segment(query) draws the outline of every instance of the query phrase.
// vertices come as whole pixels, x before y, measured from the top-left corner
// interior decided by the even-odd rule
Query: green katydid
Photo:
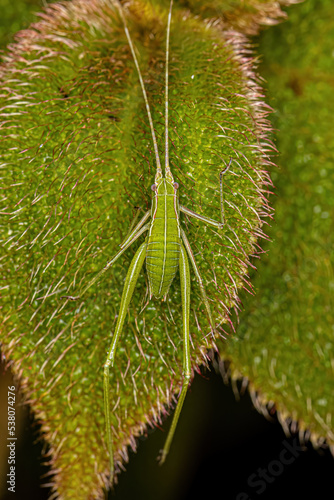
[[[160,456],[160,465],[164,462],[169,451],[191,378],[191,364],[189,338],[190,295],[190,275],[188,257],[191,261],[200,290],[212,331],[216,334],[216,330],[202,279],[187,237],[180,224],[180,212],[219,229],[223,228],[225,223],[224,210],[223,177],[233,163],[231,157],[228,165],[220,172],[220,203],[221,221],[219,222],[194,212],[186,207],[179,205],[178,192],[179,185],[174,180],[169,163],[168,99],[168,81],[169,43],[173,1],[171,0],[168,17],[166,35],[165,96],[165,171],[163,176],[148,98],[133,44],[122,7],[118,0],[112,0],[119,11],[138,75],[146,107],[153,142],[156,164],[156,172],[154,182],[152,186],[153,194],[151,210],[147,211],[137,224],[133,223],[127,238],[120,244],[120,249],[96,276],[89,282],[78,296],[64,296],[70,300],[77,300],[93,285],[142,234],[148,231],[148,235],[137,251],[129,267],[124,286],[118,319],[104,367],[104,404],[107,444],[109,453],[111,479],[114,473],[114,462],[111,430],[109,377],[110,369],[114,363],[117,345],[122,331],[126,315],[138,277],[146,259],[149,287],[149,296],[166,300],[169,288],[179,268],[182,302],[183,334],[183,383],[171,426],[163,449]]]

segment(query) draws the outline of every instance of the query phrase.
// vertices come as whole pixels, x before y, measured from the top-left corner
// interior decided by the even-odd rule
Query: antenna
[[[170,31],[172,10],[173,4],[173,0],[171,0],[170,5],[168,19],[166,41],[166,53],[165,76],[165,174],[170,173],[169,160],[169,145],[168,124],[168,87],[169,65],[169,47]]]
[[[154,148],[156,160],[157,168],[157,174],[158,172],[162,173],[161,166],[158,149],[156,137],[154,130],[152,117],[146,91],[140,69],[139,64],[135,52],[131,37],[129,32],[124,14],[122,5],[120,4],[119,0],[112,0],[115,5],[116,5],[118,9],[124,25],[124,29],[130,48],[133,58],[138,74],[146,107],[148,117],[151,131]]]

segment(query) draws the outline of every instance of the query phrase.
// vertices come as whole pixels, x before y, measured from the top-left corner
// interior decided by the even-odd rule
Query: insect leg
[[[217,228],[222,229],[225,224],[224,204],[223,185],[223,178],[224,174],[228,171],[230,167],[232,162],[232,158],[231,157],[228,166],[220,172],[220,198],[221,218],[221,222],[212,219],[202,215],[198,214],[187,208],[182,206],[179,207],[181,211],[189,216],[193,217]]]
[[[179,266],[182,302],[183,328],[183,381],[180,396],[176,407],[171,426],[163,449],[160,455],[159,460],[160,465],[164,462],[169,451],[184,401],[187,391],[191,376],[191,360],[190,355],[189,332],[190,299],[190,277],[189,264],[184,247],[181,243],[180,248]]]
[[[126,237],[124,241],[126,241],[133,231],[134,228],[137,222],[137,220],[139,216],[142,209],[141,207],[135,207],[136,211],[135,217],[133,219],[129,229]],[[146,212],[144,217],[148,215],[147,214]],[[120,246],[122,246],[121,244]]]
[[[134,220],[132,223],[127,236],[124,241],[120,244],[120,248],[122,249],[123,247],[127,246],[129,241],[133,241],[133,238],[140,229],[151,215],[151,211],[150,210],[146,212],[142,218],[135,227],[134,227],[139,211]]]
[[[198,268],[189,242],[183,229],[181,229],[181,236],[194,270],[196,277],[197,281],[199,285],[202,296],[206,309],[210,325],[213,332],[216,333],[215,324],[212,317],[211,310],[202,279]]]
[[[145,222],[150,214],[150,212],[147,212],[140,222],[137,225],[127,239],[121,244],[121,248],[111,260],[106,264],[102,270],[97,273],[94,277],[84,288],[79,294],[78,296],[64,296],[60,297],[70,300],[77,300],[101,277],[131,245],[135,241],[146,231],[150,228],[150,224],[146,224],[138,230],[138,229],[143,222]]]
[[[228,166],[220,172],[220,195],[221,215],[221,222],[223,227],[225,223],[224,203],[223,186],[223,175],[228,171],[230,167],[232,162],[232,158],[230,158]]]
[[[145,241],[137,251],[130,265],[126,278],[123,290],[119,314],[114,334],[113,335],[107,359],[104,365],[104,380],[103,384],[104,390],[104,406],[106,425],[106,433],[110,462],[110,473],[112,479],[114,472],[114,464],[112,446],[110,408],[109,385],[110,366],[113,366],[117,344],[122,331],[124,322],[137,280],[145,259],[147,243]]]

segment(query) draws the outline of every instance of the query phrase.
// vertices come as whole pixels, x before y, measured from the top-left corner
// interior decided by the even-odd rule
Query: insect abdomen
[[[174,194],[157,194],[156,208],[152,220],[150,232],[148,238],[146,256],[146,262],[151,294],[158,298],[166,295],[178,269],[180,248],[179,221]]]

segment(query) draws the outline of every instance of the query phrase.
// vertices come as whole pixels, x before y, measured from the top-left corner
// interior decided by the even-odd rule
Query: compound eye
[[[155,185],[154,183],[151,187],[152,192],[153,191],[156,191],[157,189],[156,183]]]
[[[176,182],[175,181],[173,185],[175,189],[178,189],[179,188],[179,184]]]

